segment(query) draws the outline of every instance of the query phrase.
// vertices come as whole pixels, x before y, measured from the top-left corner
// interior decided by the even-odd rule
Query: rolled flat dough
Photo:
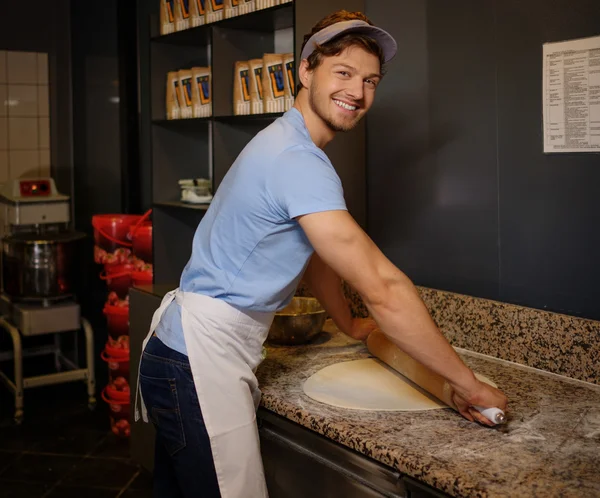
[[[376,359],[370,358],[339,363],[325,367],[308,378],[303,385],[303,389],[306,395],[317,401],[338,407],[360,410],[399,411],[417,411],[447,408],[447,406],[418,387],[408,379]],[[492,386],[497,387],[490,379],[476,373],[478,379]]]

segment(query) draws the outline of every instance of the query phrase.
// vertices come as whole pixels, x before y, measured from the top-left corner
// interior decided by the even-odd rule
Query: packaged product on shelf
[[[241,0],[225,0],[224,2],[225,14],[225,18],[230,18],[239,15],[239,4],[243,1]]]
[[[176,119],[180,119],[180,110],[178,102],[178,97],[179,79],[178,72],[174,71],[168,73],[167,76],[166,99],[167,117],[168,120]]]
[[[279,4],[280,2],[276,0],[256,0],[256,10],[266,9],[267,8],[272,7]]]
[[[211,23],[223,20],[224,0],[206,0],[206,23]]]
[[[186,203],[199,204],[211,203],[212,199],[211,189],[212,183],[211,179],[197,178],[195,179],[181,179],[178,181],[181,191],[181,201]]]
[[[233,97],[234,103],[234,115],[246,115],[250,114],[250,97],[249,74],[249,65],[248,61],[239,61],[235,63],[234,76],[234,93]]]
[[[239,0],[239,4],[238,9],[239,15],[242,15],[247,14],[251,12],[254,12],[256,7],[255,4],[255,0]]]
[[[189,29],[190,25],[190,19],[189,0],[175,0],[175,30],[178,31]]]
[[[248,61],[249,70],[248,74],[248,78],[250,85],[250,114],[263,114],[263,100],[262,77],[263,59],[253,59]]]
[[[285,85],[283,63],[283,58],[281,54],[264,54],[263,59],[262,81],[263,91],[263,107],[265,113],[285,112]]]
[[[193,118],[192,87],[192,71],[188,69],[178,71],[179,83],[178,99],[180,110],[180,118]]]
[[[192,27],[195,27],[204,25],[206,20],[205,19],[206,14],[205,5],[206,0],[190,0],[190,23]]]
[[[175,32],[175,0],[160,0],[160,31],[161,35],[169,34]]]
[[[211,88],[211,67],[192,67],[193,82],[192,93],[193,113],[193,117],[209,117],[212,113]]]
[[[284,69],[284,73],[285,101],[285,111],[287,111],[293,106],[295,97],[295,78],[294,55],[293,53],[287,53],[282,55]]]

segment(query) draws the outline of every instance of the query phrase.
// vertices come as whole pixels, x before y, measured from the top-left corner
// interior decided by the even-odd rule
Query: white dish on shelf
[[[212,195],[208,194],[201,195],[196,192],[192,189],[182,189],[181,200],[183,202],[189,203],[200,204],[210,203],[212,200]]]

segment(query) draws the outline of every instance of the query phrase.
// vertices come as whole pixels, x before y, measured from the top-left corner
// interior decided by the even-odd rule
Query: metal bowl
[[[294,297],[288,306],[282,310],[276,313],[267,338],[268,342],[273,344],[288,345],[295,345],[307,343],[321,331],[327,317],[327,313],[316,298],[308,297]]]

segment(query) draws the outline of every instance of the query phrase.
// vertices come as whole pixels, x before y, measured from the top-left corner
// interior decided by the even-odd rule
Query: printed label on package
[[[249,76],[248,71],[249,70],[245,69],[240,71],[240,78],[242,89],[242,95],[243,99],[245,102],[250,100],[249,81]]]
[[[197,77],[197,82],[200,98],[201,104],[206,104],[210,102],[210,80],[208,74],[203,76]]]
[[[258,95],[261,100],[263,99],[262,78],[262,67],[256,67],[254,70],[256,83],[257,91]]]
[[[283,66],[280,62],[279,64],[275,64],[268,67],[269,79],[270,77],[272,91],[275,98],[283,97],[285,92],[284,89],[284,81]]]

